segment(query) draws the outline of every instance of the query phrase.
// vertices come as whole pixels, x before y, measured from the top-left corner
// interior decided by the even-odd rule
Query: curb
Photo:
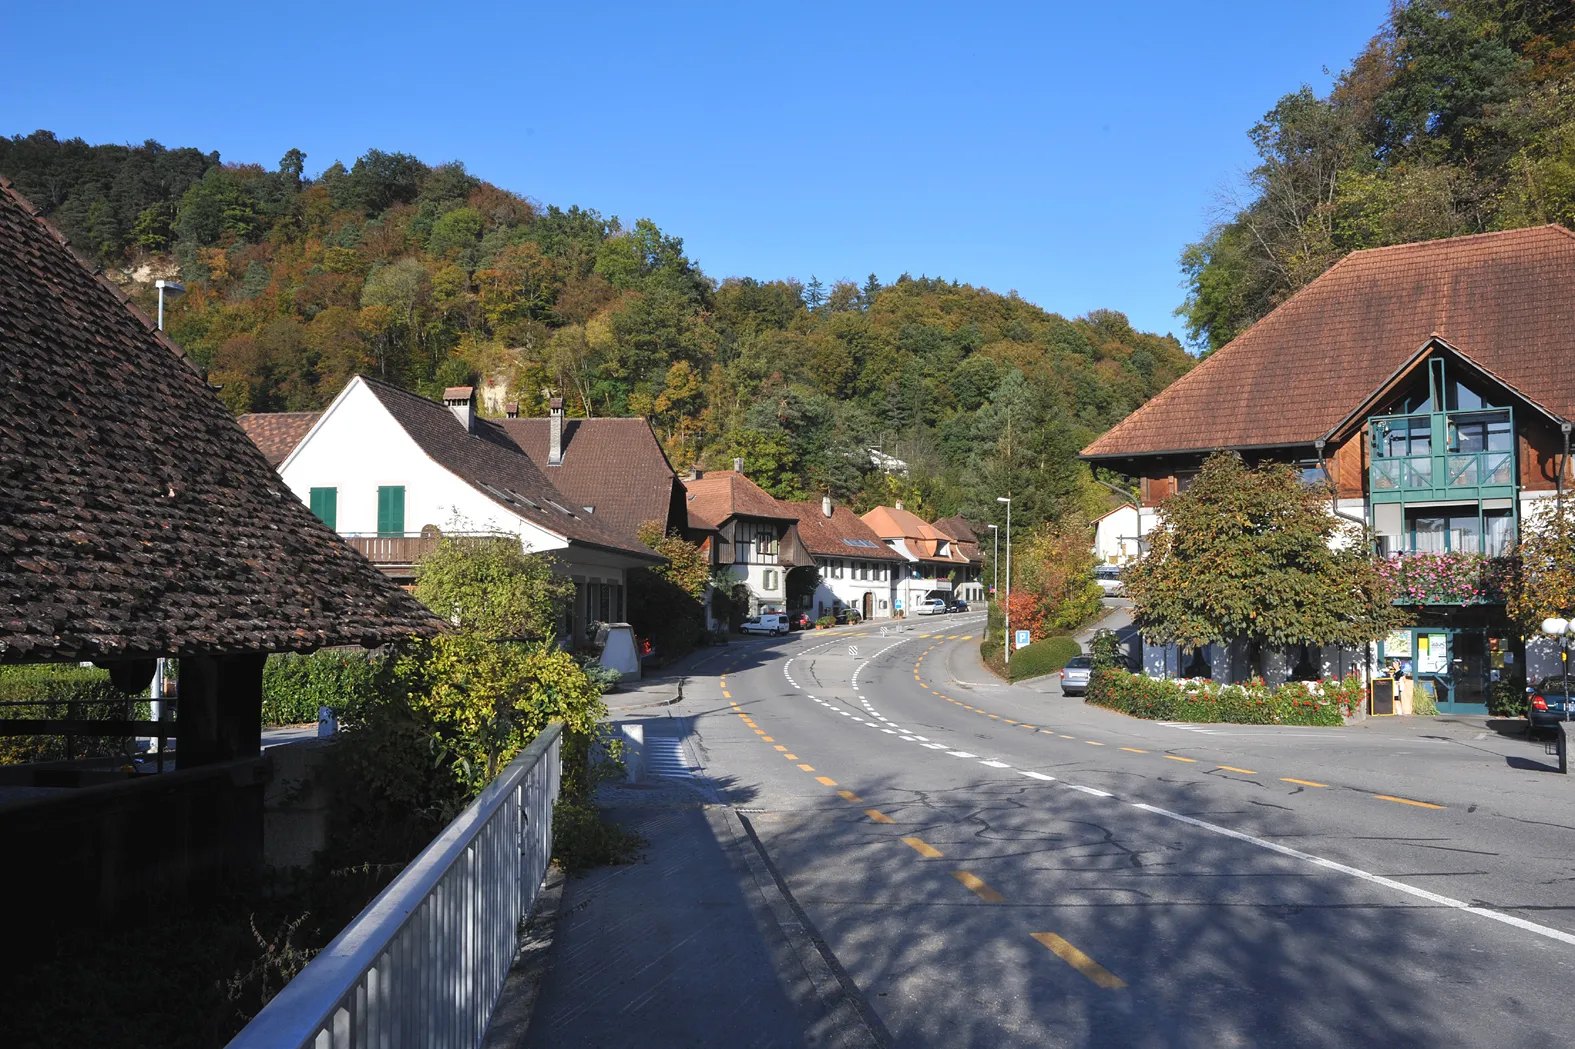
[[[836,1028],[836,1044],[847,1049],[889,1049],[892,1041],[882,1022],[846,971],[841,966],[807,915],[793,897],[747,818],[734,808],[727,808],[727,815],[735,833],[746,840],[749,847],[743,850],[755,882],[780,930],[803,969],[821,1006]]]
[[[482,1041],[482,1049],[511,1049],[524,1043],[545,974],[560,915],[566,878],[558,869],[550,866],[531,914],[522,924],[520,942]]]

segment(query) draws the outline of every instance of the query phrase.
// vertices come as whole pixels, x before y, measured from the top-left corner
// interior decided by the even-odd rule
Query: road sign
[[[851,657],[857,657],[859,653],[857,646],[851,645],[848,648],[848,655]]]
[[[1017,630],[1015,633],[1015,647],[1019,649],[1026,647],[1030,644],[1030,631],[1026,630]]]

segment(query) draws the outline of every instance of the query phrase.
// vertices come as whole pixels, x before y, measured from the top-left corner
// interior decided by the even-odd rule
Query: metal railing
[[[443,535],[434,533],[374,534],[346,533],[340,537],[375,564],[382,565],[413,565],[435,549],[443,538],[456,539],[467,545],[481,545],[491,543],[519,544],[520,540],[517,535],[494,533],[447,533]]]
[[[550,725],[442,833],[229,1043],[228,1049],[401,1049],[405,1047],[459,1049],[479,1047],[516,951],[518,925],[530,912],[550,860],[552,812],[561,774],[561,724]]]

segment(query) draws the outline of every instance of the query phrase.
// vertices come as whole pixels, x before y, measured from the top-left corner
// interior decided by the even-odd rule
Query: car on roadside
[[[759,615],[747,617],[740,626],[739,631],[745,634],[784,635],[788,633],[790,628],[787,615],[779,613],[767,613]]]
[[[791,630],[809,630],[814,628],[814,620],[807,611],[800,611],[789,614],[788,618],[789,622],[789,626]]]
[[[936,598],[919,602],[914,611],[914,615],[944,615],[947,611],[946,601]]]
[[[1062,693],[1067,696],[1086,696],[1092,669],[1091,657],[1087,655],[1079,655],[1071,658],[1059,674]]]
[[[1124,587],[1121,567],[1113,565],[1101,565],[1095,567],[1094,573],[1095,582],[1099,585],[1105,597],[1117,597],[1124,596]]]
[[[1527,717],[1528,721],[1528,738],[1533,738],[1544,732],[1555,733],[1559,722],[1567,719],[1570,700],[1566,695],[1563,675],[1544,677],[1535,687],[1528,689]]]
[[[970,611],[969,606],[965,599],[959,598],[947,605],[947,613],[964,613]]]

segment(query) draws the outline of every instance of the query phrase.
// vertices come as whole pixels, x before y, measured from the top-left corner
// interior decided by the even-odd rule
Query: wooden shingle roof
[[[321,416],[321,412],[279,412],[275,413],[250,413],[239,416],[236,421],[263,453],[270,464],[276,467],[286,458]]]
[[[1353,252],[1084,449],[1086,458],[1115,458],[1216,449],[1309,445],[1332,430],[1432,338],[1440,338],[1555,416],[1575,419],[1575,370],[1566,366],[1575,356],[1575,234],[1553,225]]]
[[[798,519],[798,536],[809,554],[826,557],[853,558],[878,561],[905,562],[906,558],[885,544],[877,534],[846,506],[834,506],[832,516],[827,518],[819,501],[796,502],[777,500],[777,505]]]
[[[308,650],[329,645],[372,645],[439,631],[439,621],[319,522],[285,486],[175,343],[74,257],[62,238],[0,179],[0,622],[0,663]]]

